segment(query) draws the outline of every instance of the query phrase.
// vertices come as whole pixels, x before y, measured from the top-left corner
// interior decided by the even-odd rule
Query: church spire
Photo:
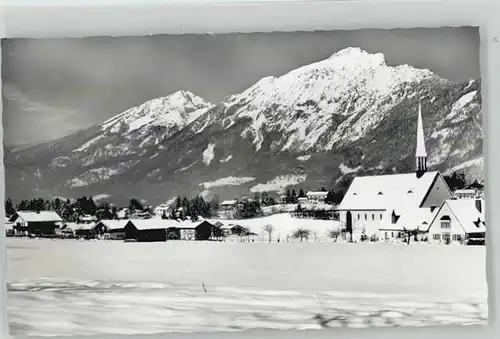
[[[427,169],[427,154],[425,146],[425,142],[423,124],[422,120],[421,107],[421,103],[419,99],[418,115],[417,134],[417,141],[415,157],[416,157],[416,171],[418,176],[421,176]]]

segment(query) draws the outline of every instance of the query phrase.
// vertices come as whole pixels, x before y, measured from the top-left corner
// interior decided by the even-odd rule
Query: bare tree
[[[328,236],[333,240],[331,241],[337,242],[339,235],[340,237],[341,231],[338,229],[333,229],[328,232]]]
[[[311,233],[312,232],[308,230],[303,228],[298,228],[300,229],[295,230],[292,236],[295,239],[300,239],[301,242],[303,242],[303,238],[307,240]]]
[[[272,225],[270,224],[268,224],[264,226],[264,233],[265,231],[268,235],[268,238],[269,244],[272,240],[272,236],[273,230],[274,230]]]
[[[416,238],[419,232],[418,228],[416,229],[409,229],[403,228],[403,232],[405,236],[405,240],[408,245],[410,244],[410,241],[412,236]]]

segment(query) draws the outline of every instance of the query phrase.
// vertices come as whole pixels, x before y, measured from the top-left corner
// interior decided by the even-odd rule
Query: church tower
[[[425,145],[425,141],[423,125],[421,111],[421,104],[419,99],[418,115],[417,134],[417,141],[415,157],[416,159],[416,171],[417,177],[421,177],[425,173],[427,169],[427,154]]]

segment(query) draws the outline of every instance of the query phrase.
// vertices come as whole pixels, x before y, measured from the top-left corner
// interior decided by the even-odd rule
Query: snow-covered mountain
[[[324,60],[301,67],[279,77],[265,77],[241,93],[230,96],[215,106],[188,92],[178,92],[164,98],[156,99],[122,113],[95,127],[53,142],[10,153],[6,157],[7,193],[15,199],[31,195],[34,188],[43,196],[70,196],[108,194],[120,201],[136,195],[155,203],[170,199],[173,195],[190,195],[200,193],[206,196],[217,194],[222,198],[262,191],[278,192],[290,185],[298,185],[306,189],[345,186],[345,178],[355,173],[373,173],[413,170],[418,101],[421,100],[430,167],[444,171],[455,168],[480,177],[482,173],[482,129],[480,80],[453,83],[439,77],[428,70],[417,69],[407,65],[392,67],[387,64],[382,54],[370,54],[358,48],[347,48]]]

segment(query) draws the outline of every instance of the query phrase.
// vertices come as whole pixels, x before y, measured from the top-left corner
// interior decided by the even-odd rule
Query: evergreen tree
[[[325,200],[325,203],[330,204],[334,204],[335,202],[335,192],[333,190],[329,190],[327,196]]]
[[[12,200],[9,197],[5,202],[5,210],[6,216],[10,216],[14,214],[16,211],[13,204]]]
[[[132,198],[129,203],[129,209],[132,211],[137,211],[135,210],[142,211],[144,210],[144,206],[138,199],[134,198]]]
[[[291,193],[289,189],[287,189],[286,194],[285,203],[289,204],[290,203],[292,202],[292,198]]]
[[[29,210],[30,206],[30,202],[29,201],[24,199],[17,205],[16,210],[21,211],[25,211]]]
[[[301,188],[299,191],[298,197],[300,197],[298,198],[306,197],[306,195],[303,189]]]
[[[293,189],[291,195],[291,203],[295,203],[294,204],[298,202],[298,200],[297,193],[295,189]]]

